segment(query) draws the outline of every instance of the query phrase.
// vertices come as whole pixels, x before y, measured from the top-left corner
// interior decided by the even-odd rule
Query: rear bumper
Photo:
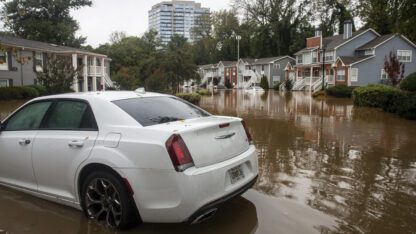
[[[243,194],[244,193],[249,189],[256,183],[258,176],[257,176],[245,185],[237,190],[218,199],[205,205],[199,209],[193,214],[192,214],[188,220],[191,223],[198,217],[203,214],[212,209],[217,208],[223,204],[224,203]]]
[[[212,165],[200,168],[190,168],[181,173],[173,170],[141,169],[122,169],[123,173],[129,181],[134,191],[134,198],[142,219],[145,222],[171,223],[191,221],[201,213],[243,193],[251,187],[256,181],[258,173],[258,162],[255,146],[251,146],[247,151],[231,159]],[[229,170],[241,164],[245,177],[233,185],[230,178]]]

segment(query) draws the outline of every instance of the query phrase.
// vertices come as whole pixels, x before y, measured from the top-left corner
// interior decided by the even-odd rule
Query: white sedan
[[[56,202],[83,210],[89,219],[104,220],[107,225],[122,229],[129,228],[140,222],[201,222],[214,214],[219,204],[243,193],[255,183],[258,173],[258,164],[256,150],[247,128],[242,119],[230,117],[214,116],[195,106],[173,96],[141,92],[93,92],[42,97],[30,101],[13,113],[1,123],[0,134],[0,184]]]

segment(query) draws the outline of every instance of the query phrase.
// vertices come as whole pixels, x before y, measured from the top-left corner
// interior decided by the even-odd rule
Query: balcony
[[[88,66],[88,76],[102,76],[102,67],[100,66]],[[108,68],[104,67],[104,71],[108,70],[106,69]]]

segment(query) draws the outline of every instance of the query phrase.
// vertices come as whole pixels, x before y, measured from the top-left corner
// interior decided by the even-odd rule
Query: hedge
[[[211,91],[210,91],[207,89],[201,89],[197,91],[196,92],[196,93],[202,96],[205,96],[212,95]]]
[[[413,73],[409,75],[400,83],[400,89],[407,91],[414,92],[416,92],[416,73]]]
[[[23,86],[15,86],[11,87],[0,87],[0,100],[4,100],[23,99],[29,99],[34,98],[40,96],[39,92],[34,88],[33,87]]]
[[[399,90],[390,86],[382,85],[368,85],[370,86],[362,87],[358,88],[353,91],[353,97],[354,105],[359,106],[382,108],[384,111],[397,114],[402,117],[410,119],[416,120],[416,93],[412,93]]]
[[[338,85],[326,89],[326,94],[330,96],[341,98],[350,98],[354,89],[354,87],[349,87],[345,85]]]
[[[176,96],[189,102],[196,105],[199,105],[200,99],[201,101],[201,95],[197,93],[177,93]]]

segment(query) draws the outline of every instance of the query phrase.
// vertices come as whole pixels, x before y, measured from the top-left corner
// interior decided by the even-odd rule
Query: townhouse
[[[416,51],[416,45],[403,35],[397,34],[381,35],[371,28],[352,32],[352,21],[346,21],[344,24],[344,34],[323,38],[320,30],[316,30],[315,36],[306,39],[307,47],[295,53],[296,59],[294,85],[294,90],[309,90],[313,92],[320,90],[323,82],[325,86],[343,85],[352,86],[363,86],[369,84],[384,83],[388,78],[384,70],[385,59],[391,52],[397,55],[398,60],[405,64],[405,76],[416,71],[416,62],[412,59],[413,55]]]
[[[269,86],[272,87],[284,80],[295,75],[293,66],[295,65],[295,59],[289,56],[282,56],[276,57],[252,59],[243,58],[238,61],[221,61],[217,64],[211,64],[199,66],[199,73],[201,77],[201,85],[209,87],[214,86],[219,86],[221,87],[225,85],[227,81],[235,88],[246,88],[254,84],[259,84],[262,77],[265,76],[269,82]]]
[[[110,61],[112,60],[105,55],[88,51],[82,49],[63,46],[42,42],[30,40],[9,36],[0,36],[0,86],[17,86],[38,84],[37,77],[37,72],[43,72],[48,63],[47,61],[55,55],[68,60],[68,63],[71,63],[74,69],[79,69],[80,72],[74,77],[73,90],[77,92],[86,91],[90,91],[105,90],[106,87],[113,87],[114,85],[110,77]]]

